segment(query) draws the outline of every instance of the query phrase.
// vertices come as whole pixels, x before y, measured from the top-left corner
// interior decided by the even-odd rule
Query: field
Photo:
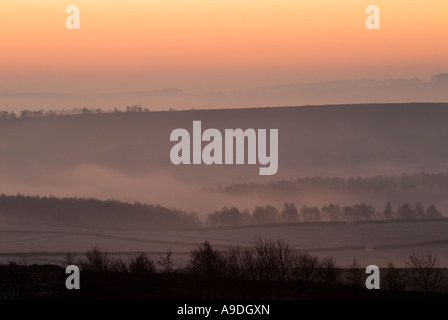
[[[389,261],[398,266],[405,266],[406,258],[413,249],[420,252],[430,251],[439,257],[442,268],[448,266],[448,218],[431,221],[411,221],[352,223],[309,223],[230,228],[207,228],[181,231],[143,230],[136,231],[124,230],[89,230],[52,228],[17,225],[2,225],[0,231],[0,263],[24,259],[28,264],[63,263],[65,253],[70,252],[76,253],[76,258],[81,258],[85,251],[97,246],[113,255],[124,257],[138,251],[147,252],[154,261],[167,250],[171,248],[177,268],[185,266],[190,252],[194,247],[207,240],[217,249],[224,250],[231,246],[250,246],[258,236],[268,239],[282,239],[296,248],[306,249],[320,257],[333,256],[340,267],[347,267],[355,256],[359,259],[361,266],[372,264],[385,267]]]

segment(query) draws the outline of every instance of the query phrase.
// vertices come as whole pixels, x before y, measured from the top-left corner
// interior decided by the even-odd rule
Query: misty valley
[[[446,42],[448,1],[282,1],[75,1],[0,1],[1,58],[0,67],[0,304],[3,314],[18,316],[25,310],[48,316],[52,311],[45,302],[29,308],[17,308],[4,300],[76,300],[76,307],[63,308],[82,317],[93,315],[91,306],[86,313],[80,306],[84,300],[115,300],[113,308],[94,303],[103,319],[107,311],[118,317],[118,300],[140,300],[123,309],[125,318],[133,312],[151,317],[206,319],[233,316],[288,319],[320,314],[327,309],[334,318],[339,306],[343,317],[381,309],[378,300],[394,300],[400,316],[421,306],[425,316],[434,313],[434,303],[428,308],[416,300],[448,301],[448,46]],[[323,308],[323,302],[308,303],[304,300],[373,300],[366,309],[356,302]],[[398,299],[412,303],[401,306]],[[7,304],[15,310],[3,310]]]
[[[235,296],[224,283],[229,280],[227,273],[240,275],[250,288],[253,284],[246,268],[248,261],[257,261],[257,246],[262,245],[274,253],[279,243],[286,243],[295,265],[308,254],[322,272],[312,282],[297,277],[297,269],[292,268],[284,279],[259,278],[270,298],[277,296],[272,281],[285,281],[285,297],[300,298],[289,281],[304,281],[311,292],[347,290],[347,296],[356,295],[350,289],[333,286],[347,285],[346,280],[321,288],[326,283],[324,270],[362,268],[375,264],[393,273],[408,267],[413,253],[421,261],[431,258],[440,268],[448,266],[448,198],[448,153],[442,146],[448,138],[446,123],[448,104],[379,104],[219,110],[202,110],[151,112],[136,108],[110,113],[86,110],[79,114],[25,112],[13,117],[8,113],[0,119],[0,180],[0,282],[22,272],[24,277],[57,277],[68,259],[79,264],[91,281],[103,281],[86,261],[95,256],[107,262],[114,277],[123,286],[151,281],[159,283],[161,291],[144,292],[145,298],[188,295],[184,292],[170,293],[162,292],[163,282],[202,283],[196,294]],[[208,275],[189,272],[194,254],[205,250],[229,268],[232,260],[234,269],[226,269],[224,278],[215,278],[217,291],[212,294],[206,284]],[[168,252],[177,271],[168,276],[155,263]],[[248,293],[248,297],[261,298],[255,290]],[[53,287],[49,292],[65,295]]]

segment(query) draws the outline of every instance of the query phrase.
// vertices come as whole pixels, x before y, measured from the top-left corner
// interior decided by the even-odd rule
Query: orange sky
[[[433,74],[448,71],[448,0],[411,1],[357,0],[255,0],[129,0],[125,1],[109,0],[17,0],[0,2],[0,90],[9,89],[35,91],[94,92],[154,89],[166,87],[177,87],[198,92],[234,89],[256,86],[340,79],[429,77]],[[81,30],[68,31],[65,27],[65,7],[71,4],[77,5],[81,12]],[[365,10],[368,4],[378,5],[381,10],[381,30],[367,30],[364,25],[366,17]]]

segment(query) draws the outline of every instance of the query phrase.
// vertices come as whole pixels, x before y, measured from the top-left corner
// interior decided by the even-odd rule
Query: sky
[[[448,2],[444,0],[388,0],[257,0],[129,0],[125,1],[109,0],[16,0],[0,2],[0,92],[7,90],[41,92],[96,93],[180,88],[190,93],[233,90],[272,85],[353,79],[421,78],[427,81],[432,75],[448,71]],[[365,27],[366,7],[373,4],[380,8],[380,30],[369,30]],[[64,24],[68,15],[64,12],[68,5],[77,5],[80,10],[80,30],[68,30]]]

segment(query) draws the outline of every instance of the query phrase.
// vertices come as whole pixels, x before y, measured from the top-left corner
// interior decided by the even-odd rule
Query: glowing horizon
[[[329,0],[279,1],[266,0],[257,2],[230,0],[213,1],[195,0],[188,1],[172,0],[138,1],[89,1],[85,0],[63,1],[45,0],[41,1],[21,0],[0,5],[0,32],[2,43],[0,78],[0,89],[75,91],[107,91],[149,88],[178,87],[199,92],[210,90],[246,87],[269,84],[308,82],[340,79],[410,77],[425,77],[448,70],[448,45],[445,40],[448,33],[448,2],[431,0],[424,4],[405,1],[387,2],[383,0],[366,1],[344,0],[335,3]],[[365,9],[368,4],[377,4],[381,11],[381,30],[368,30],[363,26],[366,18]],[[65,8],[71,4],[77,5],[81,12],[81,29],[69,31],[65,27]]]

